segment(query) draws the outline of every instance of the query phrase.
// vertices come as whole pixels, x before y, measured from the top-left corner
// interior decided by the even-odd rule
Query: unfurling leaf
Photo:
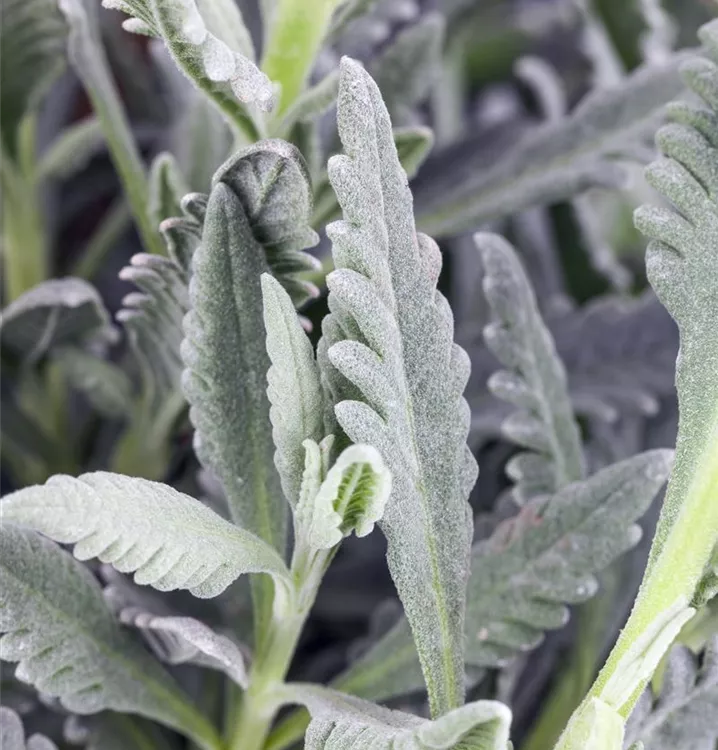
[[[31,531],[5,523],[0,532],[0,586],[2,593],[0,604],[0,653],[4,661],[19,661],[15,676],[48,695],[58,697],[66,708],[76,713],[87,714],[108,709],[145,716],[192,737],[205,750],[216,748],[218,739],[214,730],[197,711],[155,659],[121,628],[105,605],[100,587],[88,570],[55,544]],[[9,521],[3,507],[4,522]]]
[[[367,535],[374,529],[374,524],[382,518],[391,489],[391,476],[381,456],[377,450],[367,445],[353,445],[345,449],[328,471],[317,488],[312,476],[314,466],[321,467],[320,446],[308,439],[305,443],[307,455],[307,468],[305,484],[314,485],[310,488],[303,485],[300,499],[295,512],[297,531],[313,549],[331,549],[353,530],[359,538]]]
[[[471,534],[471,518],[467,498],[476,476],[476,464],[466,445],[469,413],[462,395],[470,367],[465,352],[453,343],[453,319],[448,304],[435,287],[442,262],[437,245],[415,231],[407,179],[398,160],[389,118],[375,83],[358,64],[346,58],[342,61],[338,114],[340,135],[347,155],[331,158],[328,172],[346,219],[328,227],[336,269],[328,278],[330,315],[324,321],[318,357],[339,424],[351,441],[378,449],[392,475],[393,491],[381,524],[388,541],[388,564],[412,627],[435,715],[460,705],[463,699],[463,629],[465,590]]]
[[[530,450],[513,457],[507,467],[507,472],[515,483],[513,494],[520,506],[536,495],[553,493],[570,483],[584,478],[584,464],[581,439],[568,392],[564,367],[556,352],[553,340],[541,318],[533,291],[514,250],[504,239],[496,235],[478,234],[475,239],[481,254],[485,271],[484,292],[494,314],[494,321],[485,328],[484,337],[487,345],[507,369],[494,373],[487,384],[496,397],[515,405],[518,409],[502,423],[502,430],[506,438]]]
[[[511,713],[507,706],[495,701],[477,701],[453,710],[433,721],[402,712],[389,710],[358,698],[315,685],[290,683],[281,690],[286,701],[304,704],[313,716],[305,737],[305,750],[390,750],[401,747],[410,750],[508,750]]]
[[[123,624],[132,626],[142,631],[146,640],[154,652],[162,661],[172,664],[192,664],[217,670],[223,672],[245,690],[248,686],[248,675],[244,656],[241,650],[229,637],[216,633],[204,623],[190,617],[156,616],[135,607],[125,607],[119,611],[119,619]]]
[[[280,587],[288,586],[288,573],[280,557],[265,543],[247,531],[227,522],[200,502],[161,483],[104,472],[95,472],[76,478],[59,475],[53,477],[45,484],[19,490],[5,497],[0,504],[4,520],[29,527],[63,544],[75,544],[74,553],[79,560],[98,558],[124,573],[134,572],[137,584],[152,586],[162,591],[185,589],[202,598],[217,596],[242,573],[269,573]]]

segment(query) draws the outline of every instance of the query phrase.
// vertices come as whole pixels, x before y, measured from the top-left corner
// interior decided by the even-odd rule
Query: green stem
[[[334,550],[313,552],[299,540],[293,556],[291,569],[295,584],[295,592],[290,601],[275,605],[275,611],[262,649],[254,663],[249,678],[250,685],[242,697],[237,720],[228,742],[229,750],[261,750],[264,746],[280,704],[276,697],[276,689],[285,679],[305,622],[316,596],[322,578],[334,554]]]
[[[125,199],[118,199],[107,211],[86,244],[73,268],[73,275],[85,279],[92,280],[101,269],[109,253],[114,247],[119,239],[127,229],[130,223],[131,215]]]
[[[279,0],[271,16],[272,20],[262,63],[262,69],[272,81],[279,83],[281,87],[280,100],[275,114],[277,118],[281,117],[303,91],[317,55],[328,30],[332,15],[338,4],[338,0]]]
[[[12,162],[6,153],[2,153],[3,221],[3,252],[5,305],[49,277],[47,241],[38,191],[36,148],[36,118],[32,114],[25,117],[20,126],[18,136],[19,151],[17,164]]]

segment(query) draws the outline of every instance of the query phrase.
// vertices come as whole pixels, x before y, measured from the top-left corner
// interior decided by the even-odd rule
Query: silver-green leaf
[[[307,730],[304,743],[306,750],[390,750],[396,748],[411,750],[508,750],[511,713],[508,707],[498,701],[479,701],[462,706],[432,721],[409,714],[384,708],[364,700],[315,685],[291,683],[281,690],[286,700],[306,705],[312,715],[312,720]]]
[[[507,438],[529,450],[511,458],[506,471],[514,482],[513,494],[519,504],[523,504],[536,495],[553,493],[584,476],[584,461],[580,434],[569,395],[564,367],[556,352],[554,342],[539,313],[535,296],[515,251],[504,239],[496,235],[476,234],[475,240],[481,254],[485,273],[483,285],[485,295],[492,309],[494,320],[485,328],[484,337],[487,345],[507,369],[493,373],[487,386],[498,397],[518,407],[503,423],[502,430]]]
[[[415,231],[410,190],[398,160],[389,118],[376,85],[356,61],[342,60],[338,115],[340,135],[347,155],[331,158],[328,172],[346,219],[328,227],[336,269],[328,278],[330,315],[325,320],[319,354],[325,383],[341,428],[352,441],[377,447],[393,476],[393,491],[381,525],[388,541],[388,564],[413,630],[427,683],[433,712],[440,715],[463,702],[463,631],[465,594],[472,524],[467,498],[476,476],[476,464],[466,444],[470,414],[462,393],[470,370],[466,353],[453,342],[453,319],[447,302],[435,288],[441,265],[441,254],[433,241]]]
[[[57,750],[57,746],[44,735],[35,734],[26,739],[24,727],[20,716],[13,710],[4,706],[0,706],[0,746],[5,750]]]
[[[0,532],[0,581],[2,592],[0,603],[0,653],[4,661],[19,662],[15,677],[35,686],[41,692],[58,698],[68,710],[85,715],[108,709],[145,716],[192,737],[205,750],[216,749],[218,739],[211,725],[198,712],[162,668],[127,632],[122,630],[104,603],[100,587],[88,570],[55,544],[28,529],[5,523]]]
[[[93,472],[75,478],[57,474],[45,484],[21,489],[3,498],[0,506],[4,520],[32,528],[63,544],[74,544],[74,555],[81,560],[97,558],[124,573],[135,573],[135,582],[162,590],[187,589],[196,596],[204,598],[217,596],[242,573],[269,573],[280,588],[289,586],[286,567],[277,553],[255,535],[224,520],[200,502],[161,483],[104,472]]]

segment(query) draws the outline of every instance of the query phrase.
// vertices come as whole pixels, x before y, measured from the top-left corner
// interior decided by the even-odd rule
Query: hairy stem
[[[334,554],[334,550],[316,552],[311,550],[299,539],[293,557],[291,569],[295,584],[295,593],[289,602],[275,602],[274,613],[260,653],[254,663],[250,675],[250,684],[241,699],[238,717],[228,741],[229,750],[262,750],[269,734],[273,720],[281,704],[276,701],[277,688],[285,679],[307,617],[316,597],[323,576]]]

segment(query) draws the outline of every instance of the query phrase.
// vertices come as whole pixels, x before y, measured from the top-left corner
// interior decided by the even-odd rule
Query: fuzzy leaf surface
[[[0,10],[0,126],[3,145],[9,155],[16,156],[18,128],[24,116],[39,105],[40,101],[65,66],[65,54],[67,38],[67,28],[54,0],[3,0]]]
[[[506,471],[514,481],[513,494],[520,506],[536,495],[553,493],[570,483],[584,477],[584,464],[581,439],[568,391],[565,370],[556,352],[554,342],[539,313],[534,293],[514,249],[498,235],[477,234],[475,240],[481,254],[485,273],[483,284],[484,292],[495,319],[485,328],[484,335],[487,345],[507,369],[496,372],[489,380],[489,389],[498,397],[518,407],[503,423],[502,428],[506,438],[529,450],[511,458]]]
[[[675,645],[670,653],[660,693],[654,695],[650,687],[645,691],[629,720],[626,731],[626,746],[636,741],[643,741],[646,750],[670,750],[677,748],[689,747],[693,750],[713,750],[718,739],[718,724],[715,719],[718,708],[718,637],[714,637],[708,644],[701,657],[694,656],[685,646]]]
[[[241,130],[256,132],[256,127],[244,105],[255,105],[261,110],[270,111],[274,103],[274,94],[271,82],[247,55],[246,39],[242,44],[236,36],[237,26],[234,18],[234,35],[225,24],[217,24],[216,16],[208,15],[206,1],[200,4],[195,0],[103,0],[103,5],[129,14],[132,18],[124,24],[126,30],[161,37],[180,70]]]
[[[216,747],[216,735],[205,719],[198,714],[164,670],[127,632],[122,630],[104,603],[100,587],[87,569],[52,542],[25,528],[6,523],[0,530],[1,551],[0,574],[3,594],[0,609],[0,652],[4,661],[19,661],[15,676],[46,694],[59,698],[64,706],[75,713],[88,714],[108,709],[145,716],[193,737],[203,749]]]
[[[242,573],[260,572],[272,575],[279,586],[286,583],[287,571],[280,557],[266,544],[252,534],[227,522],[200,502],[161,483],[104,472],[93,472],[77,478],[61,475],[54,476],[45,484],[21,489],[5,497],[0,505],[5,520],[32,528],[62,544],[75,544],[74,553],[79,560],[98,558],[123,573],[135,573],[135,581],[142,585],[150,585],[162,591],[186,589],[200,598],[216,597]]]
[[[140,629],[156,656],[163,661],[174,665],[181,664],[192,664],[217,670],[223,672],[245,690],[248,686],[248,675],[244,655],[238,646],[228,637],[217,633],[200,621],[190,617],[157,616],[135,607],[126,607],[120,611],[119,616],[121,623]]]
[[[304,441],[309,440],[319,443],[324,435],[323,414],[323,400],[319,372],[311,343],[301,325],[290,297],[278,281],[265,272],[261,280],[267,352],[272,363],[267,376],[273,439],[276,447],[274,459],[285,496],[294,507],[299,499],[305,463]]]
[[[497,701],[479,701],[462,706],[432,721],[409,714],[384,708],[364,700],[315,685],[290,684],[284,690],[290,701],[305,704],[312,716],[305,738],[305,750],[392,750],[399,747],[409,750],[508,750],[511,713],[507,706]]]
[[[14,301],[3,310],[0,319],[0,332],[3,348],[15,357],[38,359],[50,349],[59,346],[95,342],[112,342],[117,336],[97,289],[84,280],[69,277],[44,281]]]
[[[381,525],[388,541],[388,565],[413,628],[434,714],[443,713],[463,703],[463,630],[465,591],[472,524],[467,498],[476,476],[476,464],[466,445],[469,415],[462,393],[469,373],[468,357],[453,341],[453,319],[447,302],[435,288],[442,262],[438,247],[428,237],[416,234],[407,179],[398,160],[389,118],[376,85],[358,64],[346,58],[342,62],[338,114],[339,130],[346,156],[333,157],[329,165],[330,178],[345,217],[328,228],[336,269],[328,278],[330,315],[324,320],[319,359],[338,422],[351,441],[377,447],[393,476],[393,492]]]
[[[417,193],[417,213],[419,228],[435,236],[456,235],[537,204],[557,202],[594,186],[615,186],[623,182],[624,174],[617,162],[642,159],[663,116],[665,104],[684,90],[678,67],[686,57],[678,54],[662,64],[639,69],[618,86],[593,92],[566,118],[538,127],[522,138],[516,146],[489,168],[471,170],[464,179],[458,179],[455,172],[447,176],[446,189],[437,189],[436,180],[431,189]]]
[[[45,736],[34,734],[26,740],[24,727],[20,716],[10,708],[0,706],[0,746],[5,750],[57,750],[57,746]]]

